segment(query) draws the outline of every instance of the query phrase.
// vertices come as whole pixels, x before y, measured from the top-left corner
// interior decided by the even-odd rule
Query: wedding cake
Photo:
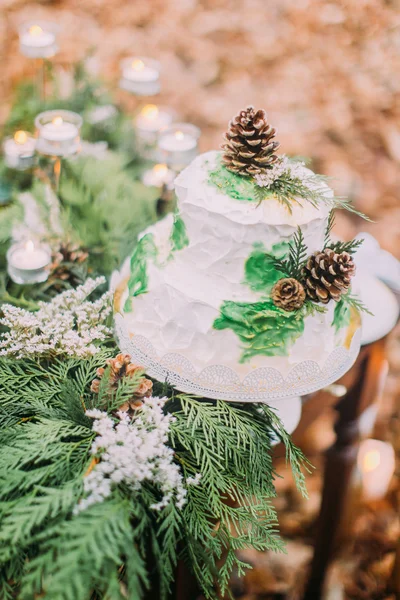
[[[135,249],[122,268],[116,295],[117,328],[124,342],[155,378],[164,379],[172,375],[172,383],[184,391],[201,391],[210,397],[218,397],[218,388],[228,398],[237,399],[244,381],[259,392],[263,384],[277,388],[286,377],[296,376],[296,367],[306,363],[323,370],[337,349],[350,349],[354,331],[351,316],[358,303],[350,291],[351,278],[355,271],[353,254],[359,242],[331,242],[330,232],[333,224],[333,210],[339,204],[325,180],[317,176],[302,163],[276,153],[275,130],[268,124],[265,112],[248,107],[231,121],[221,152],[208,152],[197,157],[176,179],[177,210],[142,233]]]

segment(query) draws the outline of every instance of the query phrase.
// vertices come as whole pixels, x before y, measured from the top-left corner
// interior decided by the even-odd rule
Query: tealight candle
[[[172,126],[162,131],[159,137],[158,146],[167,164],[178,170],[184,167],[194,159],[197,153],[198,145],[198,139],[200,135],[200,130],[191,124],[181,123]]]
[[[13,137],[6,138],[3,144],[3,149],[5,164],[10,168],[21,170],[27,169],[33,166],[35,162],[35,157],[36,141],[34,137],[27,132],[20,130],[15,133]]]
[[[18,243],[11,246],[7,253],[7,261],[8,273],[10,277],[15,283],[22,284],[32,284],[46,281],[49,275],[48,267],[51,261],[51,251],[46,245],[36,245],[31,239],[23,243]]]
[[[44,155],[59,156],[66,156],[75,154],[80,149],[80,128],[82,124],[82,118],[76,113],[70,111],[60,110],[53,110],[41,113],[36,117],[35,122],[38,137],[37,146],[37,151]]]
[[[121,61],[122,76],[120,82],[120,87],[136,95],[147,95],[149,96],[157,94],[160,90],[160,66],[158,62],[152,59],[143,57],[131,57]]]
[[[48,58],[53,57],[57,50],[56,37],[57,26],[52,23],[42,21],[38,22],[31,22],[25,23],[21,26],[19,34],[20,48],[22,54],[30,58]]]
[[[166,164],[156,164],[152,169],[146,170],[143,174],[142,178],[142,182],[147,186],[151,186],[160,187],[171,184],[175,177],[175,173],[169,169]]]
[[[138,136],[144,141],[148,143],[154,143],[157,141],[158,133],[172,123],[173,119],[173,115],[172,111],[157,106],[153,104],[146,104],[137,115],[134,122]]]
[[[357,460],[358,469],[361,481],[362,495],[365,500],[377,500],[383,498],[386,494],[395,469],[395,453],[393,447],[388,443],[372,439],[366,439],[360,445]]]

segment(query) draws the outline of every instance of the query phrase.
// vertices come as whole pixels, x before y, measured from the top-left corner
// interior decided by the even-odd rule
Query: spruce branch
[[[325,233],[324,246],[324,248],[328,247],[331,243],[331,235],[333,228],[335,224],[335,214],[334,209],[332,209],[329,214],[327,226]]]
[[[343,302],[347,304],[350,308],[353,308],[359,312],[368,314],[372,316],[374,316],[373,314],[358,297],[354,295],[349,292],[350,293],[344,294],[343,294],[341,298],[342,298]]]
[[[328,243],[327,247],[332,250],[338,254],[345,252],[349,254],[355,254],[357,250],[362,244],[364,240],[362,239],[354,239],[347,242],[338,241],[333,243],[332,242]]]

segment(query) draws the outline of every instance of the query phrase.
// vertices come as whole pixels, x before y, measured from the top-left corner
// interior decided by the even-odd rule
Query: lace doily
[[[338,347],[330,355],[322,368],[315,361],[307,360],[297,364],[285,378],[276,368],[257,368],[242,380],[234,370],[226,366],[215,364],[197,372],[192,363],[185,356],[175,353],[169,353],[159,357],[150,341],[143,336],[138,335],[130,336],[125,326],[123,315],[115,314],[116,334],[121,350],[129,354],[134,362],[144,365],[148,375],[162,382],[167,382],[183,392],[195,394],[207,398],[246,402],[259,402],[309,394],[325,387],[336,381],[350,369],[359,353],[361,334],[361,329],[356,329],[349,348]]]

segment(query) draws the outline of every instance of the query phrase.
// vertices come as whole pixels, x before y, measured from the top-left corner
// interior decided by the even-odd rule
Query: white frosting
[[[200,156],[178,176],[175,183],[180,216],[185,225],[189,243],[184,249],[175,251],[172,258],[168,259],[170,248],[169,236],[172,228],[171,216],[149,228],[145,233],[152,232],[159,252],[157,264],[150,259],[147,266],[148,292],[132,299],[133,312],[124,313],[128,328],[133,334],[145,336],[155,348],[159,357],[171,352],[184,355],[199,371],[209,365],[220,364],[233,368],[238,374],[244,376],[256,368],[269,366],[279,369],[285,376],[296,363],[311,359],[322,365],[335,347],[343,341],[343,332],[337,335],[332,325],[334,307],[333,302],[328,305],[327,312],[305,318],[303,335],[290,347],[288,357],[268,357],[259,355],[244,363],[240,362],[244,347],[237,335],[231,329],[217,330],[212,325],[220,315],[220,307],[225,301],[256,302],[263,300],[262,294],[254,291],[244,282],[245,266],[255,243],[263,243],[268,250],[276,243],[290,240],[299,225],[310,253],[323,247],[329,207],[324,204],[317,208],[306,202],[301,206],[294,204],[292,214],[274,198],[260,203],[232,199],[208,182],[208,174],[215,164],[217,153],[211,152]],[[126,290],[122,300],[123,306],[129,294]],[[332,194],[326,185],[327,197]],[[129,273],[128,261],[124,268]]]

